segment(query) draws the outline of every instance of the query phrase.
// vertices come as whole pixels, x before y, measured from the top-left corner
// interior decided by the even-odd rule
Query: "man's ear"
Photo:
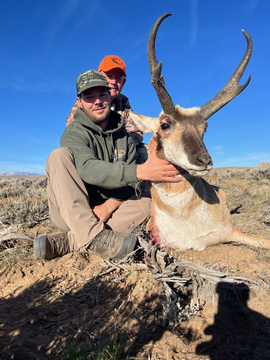
[[[124,78],[122,83],[120,92],[121,92],[123,88],[125,83],[126,83],[126,78]]]
[[[107,88],[109,96],[109,105],[111,108],[111,103],[112,103],[110,91],[112,91],[108,88]]]
[[[82,108],[81,98],[77,96],[76,98],[78,106],[80,107],[78,108]]]

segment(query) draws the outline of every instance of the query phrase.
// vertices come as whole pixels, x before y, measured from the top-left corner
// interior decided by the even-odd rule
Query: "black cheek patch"
[[[160,134],[157,134],[156,137],[157,145],[157,149],[155,150],[159,151],[162,151],[163,149],[163,145],[162,140]]]
[[[200,153],[201,150],[199,144],[193,136],[191,136],[188,132],[184,132],[181,137],[181,141],[184,151],[191,163],[195,153]]]

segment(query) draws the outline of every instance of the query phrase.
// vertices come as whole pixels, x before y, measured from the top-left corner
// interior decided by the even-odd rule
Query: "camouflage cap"
[[[108,85],[106,77],[101,73],[94,70],[88,70],[77,77],[76,85],[77,93],[78,95],[82,93],[84,91],[90,88],[99,86],[103,86],[109,89],[111,88]]]

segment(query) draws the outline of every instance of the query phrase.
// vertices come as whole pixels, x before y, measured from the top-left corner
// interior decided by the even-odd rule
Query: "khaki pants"
[[[54,149],[47,160],[46,169],[48,176],[48,182],[47,191],[50,217],[53,224],[60,230],[68,233],[69,244],[71,251],[84,251],[94,237],[106,227],[118,232],[125,233],[131,232],[132,228],[139,225],[149,217],[150,213],[150,195],[144,194],[140,200],[134,196],[123,202],[106,223],[101,222],[95,217],[89,204],[89,198],[87,190],[76,169],[72,151],[64,147]]]

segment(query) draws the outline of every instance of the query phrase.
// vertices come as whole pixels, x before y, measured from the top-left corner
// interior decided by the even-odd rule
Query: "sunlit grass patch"
[[[65,347],[63,360],[131,360],[135,357],[131,357],[125,354],[124,348],[116,339],[112,338],[108,343],[100,342],[94,343],[90,343],[88,348],[85,343],[82,349],[76,341],[74,341]]]

